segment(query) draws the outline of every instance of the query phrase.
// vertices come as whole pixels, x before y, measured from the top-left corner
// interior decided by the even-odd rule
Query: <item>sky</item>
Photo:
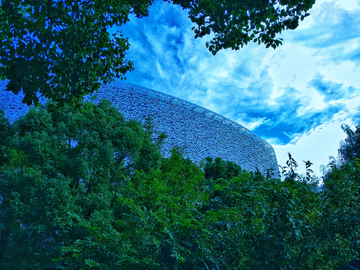
[[[360,122],[360,0],[317,0],[310,13],[297,29],[284,31],[279,37],[284,38],[283,45],[275,50],[256,43],[251,43],[236,52],[230,49],[220,51],[215,57],[206,49],[205,44],[211,37],[196,39],[191,29],[193,25],[188,16],[188,11],[178,6],[159,0],[155,0],[148,17],[139,19],[134,17],[124,26],[111,28],[108,32],[114,32],[119,29],[129,40],[131,45],[127,57],[135,63],[135,70],[126,75],[128,82],[163,92],[207,108],[244,126],[271,144],[275,150],[279,164],[284,166],[290,152],[299,165],[298,172],[305,173],[305,166],[303,160],[310,160],[313,164],[312,168],[317,176],[321,176],[319,166],[329,164],[329,156],[337,156],[340,141],[347,138],[340,125],[345,123],[353,127]]]

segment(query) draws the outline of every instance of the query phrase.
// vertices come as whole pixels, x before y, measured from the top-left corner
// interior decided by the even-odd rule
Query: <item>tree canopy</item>
[[[3,0],[0,7],[0,78],[9,80],[7,90],[17,94],[22,90],[25,94],[23,102],[29,104],[38,104],[37,92],[61,105],[67,103],[77,104],[82,97],[97,90],[101,84],[107,84],[117,78],[124,78],[125,74],[134,68],[133,62],[125,57],[130,45],[127,38],[119,32],[110,37],[106,29],[115,25],[120,26],[129,21],[129,15],[133,14],[140,18],[148,15],[148,10],[154,0],[130,0],[120,1],[108,0],[82,1],[60,0],[35,1]],[[244,1],[230,0],[166,0],[172,3],[181,5],[182,9],[189,9],[189,17],[197,25],[194,29],[195,37],[202,37],[211,33],[215,34],[214,39],[205,45],[214,55],[221,49],[231,48],[236,50],[252,41],[264,44],[275,48],[281,44],[281,39],[276,36],[285,29],[295,29],[301,20],[308,15],[308,11],[316,0],[248,0]]]
[[[11,125],[0,111],[0,175],[0,269],[165,269],[300,269],[336,269],[359,257],[360,245],[360,195],[358,187],[360,183],[360,165],[347,164],[341,168],[336,168],[325,176],[323,188],[319,190],[317,182],[307,176],[302,179],[296,172],[296,163],[290,155],[284,181],[245,171],[239,165],[217,158],[206,158],[199,167],[186,158],[175,147],[168,158],[161,157],[158,150],[162,142],[152,137],[152,126],[148,120],[144,127],[138,122],[126,119],[107,101],[102,101],[85,114],[68,105],[61,111],[54,109],[51,102],[39,108],[33,108],[24,116]]]

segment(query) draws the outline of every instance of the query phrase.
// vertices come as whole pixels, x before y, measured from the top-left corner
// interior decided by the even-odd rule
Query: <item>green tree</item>
[[[233,168],[224,169],[226,162],[219,159],[213,161],[209,158],[205,167],[205,175],[215,171],[220,172],[224,178],[208,177],[206,187],[209,198],[208,203],[203,205],[204,221],[208,230],[212,232],[212,241],[210,245],[216,250],[216,256],[212,256],[209,264],[216,266],[216,269],[308,269],[311,248],[317,245],[317,241],[311,241],[310,237],[305,238],[304,235],[309,235],[316,239],[316,236],[311,234],[311,229],[316,218],[317,200],[318,196],[314,190],[312,183],[296,181],[290,182],[267,178],[258,173],[250,173],[239,170],[233,175]]]
[[[124,186],[118,199],[119,205],[116,211],[118,220],[118,230],[127,232],[126,237],[130,240],[137,255],[145,263],[136,265],[136,269],[197,269],[196,265],[201,262],[201,251],[199,247],[203,241],[202,235],[206,234],[199,220],[198,210],[201,206],[205,195],[201,192],[200,185],[203,178],[202,171],[188,159],[185,159],[173,148],[171,157],[164,159],[160,168],[149,173],[137,171],[135,176]]]
[[[344,163],[352,161],[353,162],[356,158],[360,158],[360,125],[357,125],[354,130],[349,126],[345,124],[342,124],[341,129],[346,133],[347,137],[344,141],[341,141],[339,150],[338,150],[341,161]]]
[[[360,174],[360,165],[356,163],[334,169],[324,177],[323,189],[317,189],[317,182],[308,175],[302,178],[296,172],[296,161],[289,155],[288,170],[284,181],[264,176],[257,172],[246,172],[238,165],[221,159],[206,158],[199,168],[174,148],[169,158],[161,158],[157,145],[152,142],[150,128],[141,126],[139,122],[126,119],[104,99],[85,114],[68,105],[59,112],[50,101],[43,107],[31,109],[27,114],[11,125],[0,112],[0,135],[7,134],[7,138],[1,141],[0,192],[0,269],[189,269],[336,269],[359,257],[360,245],[360,198],[359,194]],[[311,162],[304,162],[308,173]]]
[[[213,158],[212,157],[208,157],[201,161],[200,167],[204,170],[204,175],[206,179],[214,179],[223,178],[227,180],[229,180],[234,177],[240,175],[243,171],[240,166],[230,161],[225,161],[222,159],[218,157],[213,160]]]
[[[151,143],[151,139],[139,122],[127,121],[107,100],[102,100],[99,105],[95,105],[92,110],[84,114],[69,106],[60,112],[48,104],[45,108],[34,108],[12,125],[13,133],[3,144],[9,150],[0,153],[3,162],[0,167],[0,269],[45,269],[59,265],[67,269],[83,269],[93,267],[99,269],[113,269],[137,259],[132,256],[131,246],[114,227],[115,222],[114,205],[120,196],[119,188],[135,170],[148,170],[149,164],[153,168],[160,166],[160,155],[156,146]],[[2,128],[1,139],[8,128]],[[146,166],[139,165],[138,160],[143,160]]]
[[[295,161],[291,156],[287,165],[291,167],[284,180],[264,178],[261,174],[242,172],[229,179],[210,177],[205,180],[205,191],[209,200],[203,204],[202,213],[204,214],[203,225],[212,235],[208,244],[213,249],[206,255],[208,268],[221,269],[337,269],[354,259],[358,258],[359,233],[358,228],[358,194],[359,168],[348,167],[341,172],[332,173],[326,181],[326,185],[332,185],[331,189],[324,188],[320,190],[316,181],[311,177],[310,182],[308,173],[303,179],[296,172]],[[209,158],[205,167],[207,172],[222,172],[222,176],[227,175],[224,166],[225,162],[221,160],[213,161]],[[304,162],[309,173],[309,162]]]
[[[140,18],[146,16],[153,0],[91,1],[62,1],[2,0],[0,8],[0,78],[9,80],[7,90],[17,94],[23,89],[25,95],[23,102],[29,104],[38,104],[37,92],[61,105],[66,103],[77,104],[84,95],[95,92],[102,84],[107,84],[117,78],[124,78],[126,72],[133,70],[133,63],[124,57],[129,47],[129,41],[119,32],[110,37],[106,29],[115,25],[120,26],[129,21],[129,15],[133,14]],[[235,0],[218,1],[210,0],[171,0],[172,3],[181,5],[185,9],[189,9],[189,16],[197,25],[194,30],[196,38],[212,33],[216,34],[214,39],[206,45],[214,55],[221,49],[231,48],[236,50],[252,41],[265,44],[274,48],[281,44],[281,40],[275,37],[285,29],[295,29],[301,20],[308,15],[308,11],[316,0],[276,0],[272,1],[254,0],[239,1]]]
[[[347,162],[345,165],[340,168],[333,166],[331,171],[324,176],[324,184],[322,190],[322,202],[319,204],[321,213],[318,220],[320,229],[317,233],[322,235],[323,240],[322,251],[327,258],[334,262],[344,265],[355,259],[359,260],[360,256],[360,195],[359,191],[360,177],[360,168],[359,163],[354,166]]]

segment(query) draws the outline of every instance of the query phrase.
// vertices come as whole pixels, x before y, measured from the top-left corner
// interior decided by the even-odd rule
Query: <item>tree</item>
[[[114,205],[120,196],[119,189],[136,170],[148,171],[149,166],[154,169],[160,166],[160,153],[138,121],[127,121],[107,100],[103,100],[86,114],[79,112],[67,105],[61,113],[48,104],[43,108],[34,108],[12,125],[10,136],[3,144],[7,151],[1,152],[0,183],[0,269],[45,269],[60,266],[64,269],[82,269],[93,267],[100,269],[113,269],[134,259],[130,246],[115,228]],[[0,126],[2,139],[8,129],[6,123]]]
[[[202,258],[204,245],[208,232],[200,221],[199,210],[206,198],[201,189],[201,183],[203,179],[202,171],[188,159],[183,158],[177,150],[173,149],[170,157],[163,160],[160,168],[149,173],[137,171],[135,176],[121,190],[121,196],[118,200],[117,217],[121,222],[117,222],[117,230],[127,232],[126,236],[133,245],[134,251],[138,257],[139,263],[135,269],[198,269],[198,265],[203,265]],[[134,269],[134,266],[128,268]]]
[[[345,163],[340,169],[335,166],[324,176],[324,185],[322,189],[323,196],[319,205],[321,214],[319,218],[318,234],[322,235],[323,239],[323,250],[327,258],[340,262],[345,266],[351,261],[360,259],[360,211],[359,207],[360,199],[359,187],[360,181],[360,167],[359,163],[353,166],[349,163]],[[333,246],[325,243],[330,239],[336,240]]]
[[[225,161],[217,156],[214,161],[212,157],[208,157],[201,161],[200,167],[204,169],[204,175],[206,179],[214,179],[223,178],[228,180],[234,177],[239,175],[243,172],[240,166],[230,161]]]
[[[238,165],[221,159],[206,158],[199,168],[174,148],[169,158],[161,158],[156,144],[152,142],[151,123],[145,128],[138,122],[127,120],[107,101],[103,100],[85,114],[68,105],[59,112],[50,101],[42,107],[33,109],[11,125],[0,112],[0,135],[7,134],[8,139],[0,141],[0,145],[5,151],[0,152],[0,269],[164,269],[336,269],[359,256],[360,230],[359,197],[360,167],[347,165],[328,174],[324,180],[326,188],[320,191],[314,187],[318,183],[298,178],[291,155],[286,180],[266,178],[259,173],[246,172]]]
[[[324,177],[324,189],[318,190],[316,181],[309,181],[311,162],[305,162],[308,174],[302,179],[296,172],[296,162],[290,154],[285,181],[266,177],[257,172],[245,172],[239,165],[217,158],[206,158],[199,167],[184,157],[180,151],[173,149],[170,158],[161,158],[156,144],[152,141],[151,120],[145,128],[138,121],[126,120],[108,101],[102,100],[85,114],[68,105],[59,112],[50,101],[42,107],[33,109],[11,125],[0,112],[0,138],[8,137],[0,143],[0,269],[170,269],[336,269],[359,257],[360,245],[360,193],[358,188],[360,183],[360,164],[347,164],[340,168],[335,168]]]
[[[147,16],[149,7],[153,1],[149,0],[103,1],[28,1],[6,0],[1,2],[0,15],[1,42],[0,63],[0,78],[10,80],[6,89],[16,94],[22,89],[25,94],[23,102],[29,104],[38,104],[37,92],[62,104],[72,102],[77,103],[81,97],[98,89],[101,84],[106,84],[114,80],[114,76],[121,77],[128,71],[133,69],[133,64],[125,58],[125,53],[129,46],[128,40],[118,33],[111,38],[106,28],[116,25],[120,26],[127,22],[131,13],[139,17]]]
[[[133,63],[125,58],[129,45],[128,39],[117,33],[111,38],[107,31],[108,28],[115,25],[120,26],[129,21],[129,15],[134,14],[138,17],[146,16],[153,0],[99,1],[72,1],[64,0],[58,1],[2,0],[0,10],[0,76],[2,80],[8,79],[7,90],[17,94],[23,89],[25,95],[23,103],[38,105],[37,92],[61,105],[66,103],[76,105],[84,95],[94,92],[102,85],[113,81],[115,77],[123,79],[127,72],[133,70]],[[234,0],[168,0],[173,3],[181,5],[185,9],[189,9],[189,18],[198,25],[194,29],[195,37],[202,37],[213,32],[216,37],[206,45],[214,55],[221,49],[231,48],[236,50],[252,41],[265,44],[266,46],[275,48],[281,44],[281,39],[277,39],[276,35],[287,29],[296,29],[300,20],[309,15],[307,12],[316,0],[255,0],[238,1]]]
[[[339,150],[338,150],[341,161],[344,163],[348,162],[353,161],[357,158],[360,158],[360,125],[357,125],[354,130],[349,126],[345,124],[342,124],[341,128],[342,128],[345,133],[346,133],[347,137],[344,141],[341,141]]]
[[[205,175],[209,175],[206,189],[209,195],[208,204],[204,204],[202,211],[207,218],[209,229],[213,236],[211,246],[215,247],[217,256],[211,261],[220,269],[310,269],[311,259],[311,248],[317,245],[316,240],[312,241],[310,237],[304,237],[311,234],[311,229],[315,220],[316,206],[318,197],[309,183],[305,181],[282,182],[278,179],[264,178],[261,174],[244,172],[240,169],[234,174],[233,168],[224,169],[225,162],[219,159],[213,161],[209,158],[205,165]],[[213,172],[221,172],[222,178],[217,178]]]

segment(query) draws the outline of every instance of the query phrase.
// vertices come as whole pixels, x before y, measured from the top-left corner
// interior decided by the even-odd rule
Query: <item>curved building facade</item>
[[[153,119],[156,132],[166,132],[168,137],[164,142],[161,151],[164,156],[168,156],[173,146],[184,147],[186,156],[197,164],[206,156],[217,157],[237,163],[244,169],[248,171],[258,171],[266,173],[267,169],[273,169],[277,176],[279,172],[276,155],[271,145],[241,125],[205,108],[166,94],[130,83],[120,82],[114,82],[100,88],[96,94],[95,103],[101,99],[106,99],[128,119],[134,119],[144,123],[146,117],[150,115]],[[16,95],[5,91],[6,82],[0,80],[0,109],[4,110],[7,118],[12,121],[29,111],[27,105],[20,103],[24,95]],[[90,100],[90,95],[84,99]]]

